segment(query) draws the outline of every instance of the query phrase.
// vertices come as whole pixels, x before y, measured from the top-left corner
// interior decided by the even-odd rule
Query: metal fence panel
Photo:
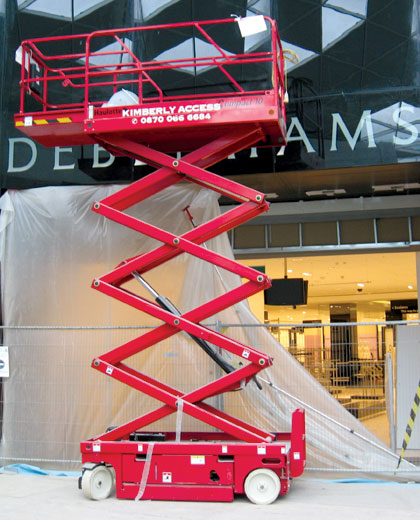
[[[0,446],[0,463],[29,462],[48,467],[73,469],[79,467],[79,441],[101,433],[111,424],[111,418],[116,418],[120,424],[156,407],[156,401],[92,370],[90,364],[94,357],[139,335],[139,328],[61,327],[4,327],[9,349],[10,377],[1,379],[0,410],[1,441]],[[395,372],[387,373],[398,349],[408,347],[403,343],[413,341],[408,337],[394,334],[396,323],[311,324],[289,324],[233,325],[218,323],[213,326],[231,336],[246,336],[251,346],[257,339],[255,332],[258,327],[266,327],[285,349],[344,407],[389,447],[393,448]],[[196,375],[205,373],[211,379],[220,375],[207,358],[193,355],[194,364],[188,363],[173,348],[170,352],[163,347],[158,363],[151,367],[147,357],[131,361],[142,370],[153,369],[164,382],[171,383],[174,372],[184,384],[183,392],[193,388]],[[397,412],[397,448],[401,446],[408,416]],[[235,403],[236,410],[228,410],[252,422],[258,422],[258,416],[251,416],[245,404]],[[213,404],[223,409],[229,406],[229,395],[216,397]],[[400,323],[399,327],[414,327],[418,330],[418,322]],[[167,429],[175,427],[169,420],[158,425]],[[366,459],[366,471],[375,471]],[[408,389],[411,402],[416,389]],[[179,334],[179,348],[186,348]],[[404,386],[403,375],[397,383]],[[264,352],[264,344],[257,347]],[[399,336],[403,345],[397,343]]]

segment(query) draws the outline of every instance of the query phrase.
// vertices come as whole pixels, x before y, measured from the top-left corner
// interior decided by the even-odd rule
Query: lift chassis
[[[94,359],[91,365],[94,369],[162,402],[162,406],[81,444],[83,471],[80,484],[85,496],[96,500],[106,498],[115,487],[117,498],[134,499],[232,501],[235,494],[246,494],[253,503],[267,504],[288,492],[291,478],[302,475],[306,460],[304,410],[298,409],[293,413],[290,433],[269,432],[234,417],[203,401],[211,397],[240,389],[250,382],[258,383],[257,373],[273,364],[271,356],[202,325],[205,319],[270,286],[268,276],[206,248],[206,242],[268,210],[269,206],[262,193],[207,171],[208,167],[243,149],[253,146],[283,146],[285,142],[285,91],[281,45],[275,22],[267,17],[255,17],[264,31],[262,51],[226,52],[216,37],[228,33],[238,36],[243,18],[99,31],[90,34],[27,40],[21,46],[21,101],[19,113],[15,115],[15,127],[45,146],[98,144],[114,155],[127,156],[155,167],[155,171],[94,204],[92,209],[100,215],[158,241],[161,245],[150,251],[122,261],[116,268],[92,281],[93,288],[161,321],[162,325]],[[129,215],[125,210],[168,187],[186,180],[229,197],[236,203],[229,211],[179,236]],[[149,286],[143,276],[153,269],[181,254],[188,254],[240,276],[246,282],[184,314]],[[226,372],[222,376],[187,394],[129,366],[123,361],[180,332],[188,335]],[[214,50],[200,55],[147,60],[134,44],[162,31],[185,32]],[[178,74],[187,69],[193,71],[196,81],[200,71],[213,70],[220,83],[207,91],[199,88],[172,92],[160,86],[163,72]],[[184,413],[213,428],[213,432],[184,432],[177,424]],[[243,77],[248,67],[263,67],[265,84],[252,89]],[[174,412],[177,416],[176,432],[156,432],[149,426]],[[127,290],[124,284],[134,278],[141,282],[154,297],[153,301]],[[228,352],[240,359],[239,368],[232,366],[222,352]],[[56,44],[62,54],[50,53]]]
[[[137,499],[219,501],[232,501],[235,494],[246,494],[251,501],[260,504],[273,502],[279,494],[284,495],[289,491],[290,479],[303,473],[305,458],[304,412],[299,409],[294,412],[292,420],[292,433],[275,433],[273,442],[241,442],[231,436],[217,432],[213,433],[183,432],[180,441],[176,442],[174,432],[132,435],[132,441],[86,441],[81,444],[83,461],[87,462],[83,478],[89,478],[89,492],[93,498],[104,488],[113,484],[102,485],[105,473],[111,468],[115,469],[116,481],[116,498]],[[99,475],[91,477],[92,471],[96,471]],[[90,479],[97,481],[91,484]],[[95,486],[99,489],[91,490]]]

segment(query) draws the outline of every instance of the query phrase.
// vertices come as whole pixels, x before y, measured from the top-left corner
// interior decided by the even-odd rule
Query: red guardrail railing
[[[275,22],[266,16],[267,36],[262,39],[267,50],[247,52],[238,30],[235,26],[236,19],[182,23],[97,31],[89,34],[32,39],[22,43],[22,49],[20,113],[25,113],[28,94],[35,102],[35,112],[47,113],[58,110],[84,110],[87,115],[89,106],[101,106],[108,101],[109,97],[121,88],[132,89],[139,99],[139,104],[199,98],[206,96],[232,96],[262,93],[268,90],[279,94],[279,101],[283,109],[284,82],[283,59],[280,40]],[[191,56],[182,55],[161,59],[140,59],[137,51],[143,52],[141,46],[134,43],[158,30],[161,37],[163,31],[187,31],[203,42],[206,48],[205,56],[195,52]],[[168,92],[161,83],[164,72],[187,70],[192,81],[190,91],[179,94]],[[207,92],[203,86],[198,94],[196,82],[199,68],[217,69],[219,79],[224,79],[217,94],[213,92],[210,84]],[[268,64],[264,80],[267,88],[250,90],[248,83],[253,80],[252,76],[243,77],[243,67],[250,64]],[[212,32],[219,32],[225,41],[228,32],[230,41],[237,48],[242,47],[243,52],[229,53],[217,39]],[[82,52],[67,52],[59,54],[50,51],[57,47],[83,48]],[[223,23],[226,31],[217,31]]]

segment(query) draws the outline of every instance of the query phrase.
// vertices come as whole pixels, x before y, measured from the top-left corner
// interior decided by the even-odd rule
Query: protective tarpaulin
[[[122,187],[109,185],[89,187],[51,187],[6,193],[1,200],[2,278],[3,323],[7,326],[35,326],[52,327],[39,329],[5,328],[4,343],[10,350],[10,378],[4,381],[3,433],[0,453],[1,457],[72,461],[80,459],[78,443],[103,432],[107,426],[121,424],[157,407],[160,403],[90,368],[93,358],[145,332],[141,330],[116,331],[109,329],[79,329],[90,326],[157,326],[160,321],[89,288],[93,279],[111,270],[123,260],[150,250],[161,244],[92,212],[92,204]],[[217,322],[250,326],[228,328],[227,334],[272,356],[275,364],[259,375],[275,384],[259,390],[252,381],[243,390],[225,394],[208,401],[230,414],[270,431],[290,431],[292,412],[301,405],[275,386],[306,403],[308,467],[334,469],[394,471],[398,461],[380,441],[323,388],[273,337],[264,327],[259,327],[246,302],[242,302],[205,321],[210,328]],[[238,276],[189,255],[183,254],[145,274],[145,278],[157,292],[167,297],[184,313],[243,283]],[[191,339],[180,333],[128,360],[127,364],[184,392],[202,385],[221,375],[214,363]],[[127,210],[129,214],[176,234],[182,234],[191,229],[191,223],[183,210],[188,205],[197,225],[219,215],[218,194],[186,183],[165,190]],[[233,259],[227,234],[209,240],[206,247]],[[156,431],[175,431],[176,413],[151,426]],[[182,424],[183,430],[194,431],[211,429],[184,414]],[[126,288],[151,300],[150,296],[135,279],[126,284]],[[401,469],[413,469],[410,464],[403,462]],[[74,330],[65,330],[60,327],[73,326]],[[232,364],[240,361],[231,355]]]

